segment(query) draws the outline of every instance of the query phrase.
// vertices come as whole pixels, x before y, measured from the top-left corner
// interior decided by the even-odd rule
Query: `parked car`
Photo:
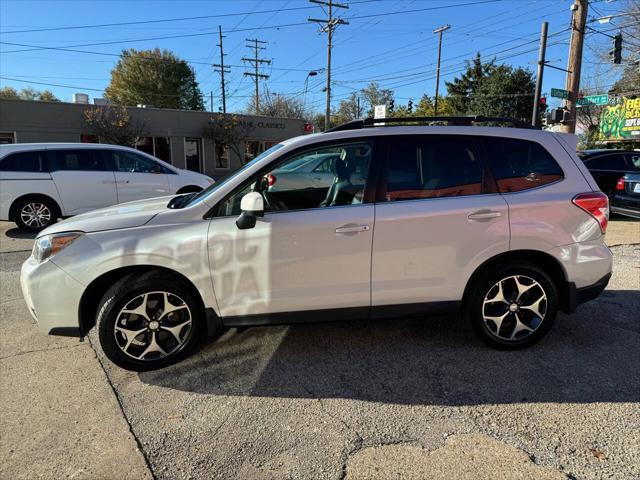
[[[174,167],[154,157],[131,148],[112,145],[76,143],[47,143],[29,144],[18,144],[0,145],[0,220],[14,221],[22,230],[36,232],[56,222],[58,218],[70,216],[120,203],[174,194],[200,191],[213,183],[212,179],[202,174]]]
[[[631,151],[604,149],[586,150],[577,153],[588,168],[600,189],[610,197],[612,196],[615,191],[618,180],[627,173],[640,172],[640,151]]]
[[[640,219],[640,173],[627,173],[619,179],[611,199],[611,212],[622,215]]]
[[[100,344],[109,359],[125,369],[148,370],[172,364],[187,355],[208,336],[225,327],[368,318],[391,318],[460,310],[485,342],[500,349],[517,349],[533,344],[548,332],[560,310],[568,313],[602,292],[611,276],[612,254],[603,241],[608,219],[608,201],[574,151],[574,147],[563,135],[534,129],[473,126],[373,126],[386,120],[374,119],[347,124],[336,131],[294,138],[275,145],[225,180],[199,193],[124,204],[67,219],[39,233],[31,256],[22,266],[21,285],[29,310],[44,333],[83,336],[95,326]],[[299,190],[273,191],[268,186],[268,175],[285,170],[305,155],[338,154],[332,185],[310,188],[311,182],[302,182]],[[350,181],[356,170],[367,182]]]

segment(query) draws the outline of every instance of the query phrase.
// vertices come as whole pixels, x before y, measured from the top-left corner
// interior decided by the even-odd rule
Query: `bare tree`
[[[242,157],[242,151],[243,143],[253,131],[255,127],[249,122],[237,115],[226,115],[221,113],[212,115],[209,120],[208,126],[203,129],[203,137],[210,139],[214,142],[215,146],[216,154],[218,158],[224,155],[225,148],[228,148],[235,153],[238,157]]]
[[[90,133],[99,137],[101,142],[112,144],[128,146],[134,147],[140,138],[146,136],[146,128],[145,123],[133,122],[126,108],[122,106],[102,106],[85,110],[84,115],[84,122]]]

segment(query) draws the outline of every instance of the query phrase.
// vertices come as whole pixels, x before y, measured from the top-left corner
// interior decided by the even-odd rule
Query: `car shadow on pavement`
[[[191,357],[170,368],[138,374],[143,382],[168,388],[205,394],[265,397],[354,399],[375,402],[406,404],[464,405],[533,402],[637,402],[640,398],[640,323],[636,314],[640,309],[640,290],[609,290],[595,301],[582,305],[572,316],[560,315],[552,331],[537,345],[521,351],[499,351],[486,346],[478,340],[462,320],[456,317],[329,323],[271,327],[258,327],[241,330],[232,329]]]
[[[35,239],[37,234],[38,233],[34,233],[26,232],[16,227],[6,230],[5,235],[10,238],[17,239]]]

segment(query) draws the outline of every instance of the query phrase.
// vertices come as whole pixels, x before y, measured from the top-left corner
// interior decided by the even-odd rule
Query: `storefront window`
[[[225,145],[220,148],[216,148],[216,156],[215,169],[229,169],[229,147]]]
[[[153,156],[154,155],[153,146],[153,137],[141,137],[136,143],[135,147],[136,149]]]
[[[186,165],[187,169],[198,172],[202,171],[201,170],[200,166],[201,156],[201,143],[200,138],[187,137],[185,140],[185,157]]]
[[[168,163],[171,163],[171,156],[170,137],[154,137],[154,156]]]
[[[261,153],[260,142],[256,141],[245,141],[245,147],[244,162],[247,163],[254,159],[254,158]]]
[[[80,142],[83,143],[101,143],[99,142],[99,138],[97,135],[87,134],[81,134],[80,137]]]

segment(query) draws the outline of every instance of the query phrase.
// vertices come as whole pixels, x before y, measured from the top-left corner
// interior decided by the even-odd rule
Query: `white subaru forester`
[[[498,348],[521,348],[537,341],[550,329],[558,311],[572,312],[578,304],[598,296],[611,276],[612,254],[603,241],[608,219],[608,202],[564,136],[534,129],[474,126],[484,118],[456,118],[456,126],[392,126],[392,121],[367,120],[352,122],[327,133],[298,137],[274,146],[227,179],[201,192],[129,203],[80,215],[52,226],[38,234],[32,255],[22,266],[21,281],[25,300],[42,330],[50,334],[84,336],[95,325],[103,351],[115,364],[130,370],[147,370],[175,363],[221,327],[404,316],[461,310],[483,340]],[[316,158],[320,154],[331,154],[332,185],[298,181],[289,189],[269,189],[274,177],[290,164]]]

